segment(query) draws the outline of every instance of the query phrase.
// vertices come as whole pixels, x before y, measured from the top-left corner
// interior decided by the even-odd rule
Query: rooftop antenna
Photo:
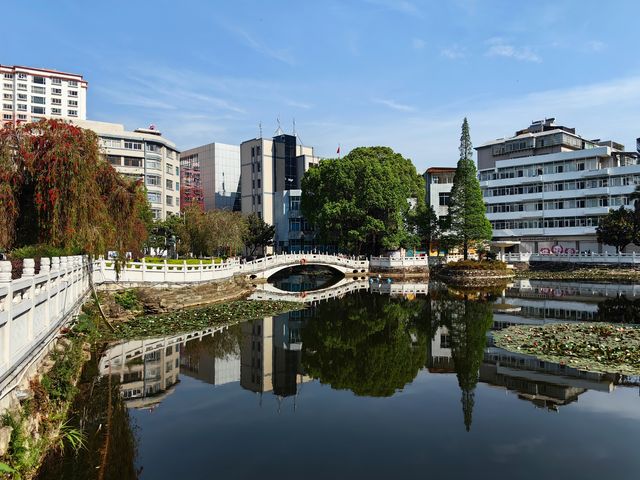
[[[274,135],[275,136],[283,135],[284,133],[281,127],[280,119],[278,115],[277,120],[277,129]]]
[[[297,133],[296,130],[296,125],[295,118],[293,118],[293,134],[297,139],[299,142],[300,146],[304,145],[301,139]]]
[[[262,124],[263,123],[259,122],[259,137],[257,138],[262,138],[263,135]]]

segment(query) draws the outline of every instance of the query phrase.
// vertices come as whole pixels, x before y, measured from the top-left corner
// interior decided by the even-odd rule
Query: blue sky
[[[457,162],[459,130],[464,115],[469,118],[473,143],[478,145],[528,126],[530,121],[551,116],[589,138],[616,139],[631,149],[640,133],[640,61],[637,29],[640,7],[638,0],[596,0],[516,2],[512,0],[442,0],[190,1],[23,1],[4,2],[0,63],[40,67],[82,73],[89,82],[88,119],[124,123],[129,129],[154,124],[182,150],[212,141],[235,143],[257,136],[260,121],[266,137],[273,134],[279,117],[284,131],[291,131],[294,117],[300,138],[324,157],[334,156],[339,142],[343,153],[359,145],[388,145],[413,160],[420,170],[436,165],[453,165]]]

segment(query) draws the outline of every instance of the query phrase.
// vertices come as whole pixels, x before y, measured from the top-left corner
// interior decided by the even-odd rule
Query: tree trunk
[[[427,241],[427,256],[430,256],[431,246],[431,241],[429,238]]]
[[[464,239],[463,248],[463,259],[466,260],[468,259],[468,243],[466,238]]]

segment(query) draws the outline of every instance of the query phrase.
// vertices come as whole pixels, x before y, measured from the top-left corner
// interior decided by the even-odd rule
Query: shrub
[[[36,245],[30,245],[17,248],[11,251],[9,255],[12,259],[17,259],[49,257],[56,257],[80,254],[81,252],[76,250],[60,248],[44,244],[40,244]]]
[[[451,262],[446,265],[447,269],[459,270],[457,269],[470,270],[507,270],[507,265],[505,262],[493,260],[475,261],[477,260],[460,260],[456,262]]]
[[[114,297],[115,302],[123,308],[127,310],[133,310],[139,306],[139,301],[136,294],[134,290],[126,290],[122,292],[115,292]]]

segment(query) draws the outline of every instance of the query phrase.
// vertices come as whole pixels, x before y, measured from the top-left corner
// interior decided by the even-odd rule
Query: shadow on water
[[[307,292],[327,288],[339,282],[344,276],[342,273],[329,267],[314,265],[300,265],[287,268],[271,276],[268,281],[280,290],[291,292]]]

